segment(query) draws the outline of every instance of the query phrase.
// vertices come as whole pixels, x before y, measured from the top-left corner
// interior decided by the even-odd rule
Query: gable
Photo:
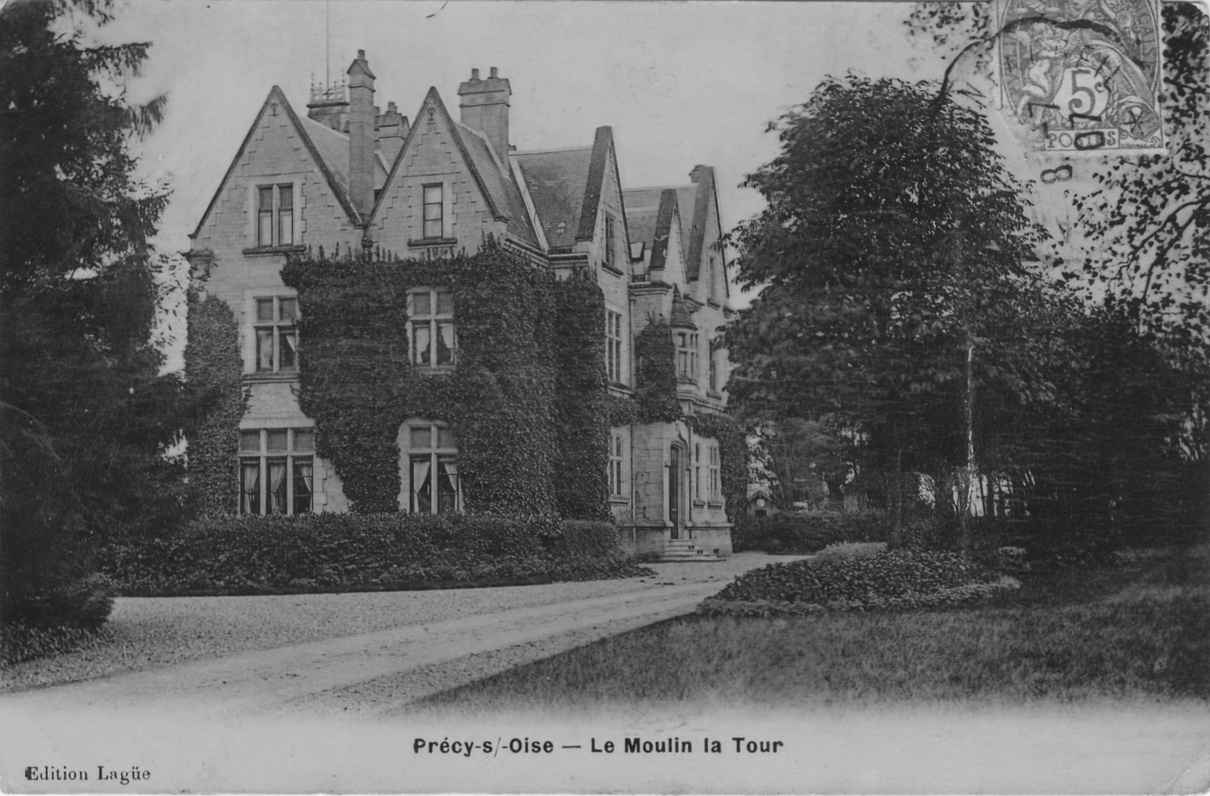
[[[580,227],[580,221],[593,151],[591,147],[515,153],[514,157],[526,183],[534,205],[535,213],[552,250],[569,250],[576,242]]]
[[[449,223],[449,237],[457,238],[460,245],[475,248],[482,232],[500,232],[535,248],[539,245],[520,190],[483,136],[456,122],[450,117],[436,89],[431,87],[388,174],[372,216],[380,242],[403,251],[408,242],[422,239],[422,209],[419,196],[424,184],[442,184],[446,193],[444,213]]]
[[[275,85],[270,91],[194,231],[190,237],[197,238],[212,217],[238,171],[250,169],[268,174],[297,172],[301,170],[318,170],[331,195],[349,221],[358,226],[361,221],[348,198],[347,183],[347,144],[345,150],[343,180],[331,167],[279,87]]]

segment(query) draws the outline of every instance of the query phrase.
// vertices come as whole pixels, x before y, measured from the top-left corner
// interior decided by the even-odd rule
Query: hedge
[[[613,524],[599,522],[561,522],[549,519],[522,520],[487,516],[325,513],[298,517],[239,517],[202,519],[175,536],[111,545],[101,556],[101,566],[124,596],[145,596],[394,590],[398,589],[516,584],[626,577],[650,574],[622,554]]]
[[[776,553],[811,554],[819,551],[831,544],[847,542],[877,542],[886,540],[885,526],[887,519],[884,513],[879,511],[855,512],[783,512],[767,517],[757,518],[745,516],[737,519],[731,535],[735,551],[754,550]]]

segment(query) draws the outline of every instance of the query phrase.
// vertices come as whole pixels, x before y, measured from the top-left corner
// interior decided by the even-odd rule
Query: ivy
[[[602,357],[605,335],[605,307],[603,294],[596,281],[586,276],[574,276],[559,283],[556,293],[557,311],[556,357],[558,363],[556,381],[556,422],[560,457],[554,483],[559,512],[562,517],[589,520],[608,520],[611,516],[608,500],[608,470],[612,397],[608,393],[608,378]]]
[[[186,430],[190,495],[199,516],[215,517],[234,513],[239,487],[236,461],[238,456],[239,424],[245,410],[246,398],[241,385],[242,364],[234,315],[225,302],[213,296],[201,297],[195,289],[188,292],[187,340],[184,355],[190,386],[196,401],[197,413]]]
[[[479,253],[442,259],[406,260],[359,255],[296,258],[282,269],[283,281],[298,291],[304,345],[299,394],[301,409],[317,423],[317,454],[333,462],[354,512],[396,511],[399,486],[397,433],[409,417],[448,422],[454,432],[468,513],[519,516],[561,515],[586,519],[607,519],[608,428],[605,424],[606,384],[599,354],[604,349],[604,310],[599,288],[588,280],[557,281],[549,271],[535,268],[488,237]],[[421,286],[448,288],[455,294],[458,364],[451,372],[421,372],[410,365],[407,348],[406,292]]]
[[[636,405],[636,419],[639,423],[672,422],[681,418],[681,411],[676,392],[675,345],[670,327],[665,321],[652,319],[645,328],[634,337],[634,349],[637,365],[634,398]]]
[[[719,445],[721,486],[724,497],[727,516],[733,522],[744,513],[747,501],[748,461],[748,449],[745,430],[732,416],[723,414],[708,413],[687,416],[686,421],[695,434],[717,440]]]

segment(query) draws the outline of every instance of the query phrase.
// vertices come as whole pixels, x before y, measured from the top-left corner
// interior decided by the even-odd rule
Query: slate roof
[[[348,135],[337,131],[327,125],[307,117],[299,117],[300,125],[311,140],[317,152],[330,170],[337,186],[348,199],[349,183],[348,173],[349,155],[349,142]],[[375,163],[374,186],[375,190],[381,189],[385,183],[387,172],[381,153],[375,152]]]
[[[462,140],[463,146],[471,162],[471,167],[478,173],[489,203],[499,213],[507,216],[507,230],[514,237],[534,247],[539,247],[538,238],[532,227],[527,209],[519,188],[504,165],[500,161],[483,135],[457,122],[452,122],[453,129]]]
[[[693,274],[689,278],[696,278],[696,270],[687,260],[692,249],[693,219],[698,185],[690,185],[666,187],[650,187],[631,189],[623,192],[623,199],[626,209],[627,220],[630,225],[631,240],[635,242],[646,241],[649,250],[654,250],[656,223],[663,193],[669,190],[675,192],[677,206],[680,218],[681,245],[686,261],[686,271]]]
[[[527,185],[537,215],[551,250],[570,249],[577,239],[594,147],[515,153],[514,157]]]

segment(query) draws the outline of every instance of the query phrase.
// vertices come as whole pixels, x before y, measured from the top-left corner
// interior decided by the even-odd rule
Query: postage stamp
[[[1002,112],[1010,123],[1027,126],[1032,148],[1055,151],[1102,153],[1115,150],[1126,152],[1163,151],[1165,146],[1160,101],[1162,43],[1158,0],[999,0],[997,7],[998,51],[996,62],[998,83],[1002,88]]]

